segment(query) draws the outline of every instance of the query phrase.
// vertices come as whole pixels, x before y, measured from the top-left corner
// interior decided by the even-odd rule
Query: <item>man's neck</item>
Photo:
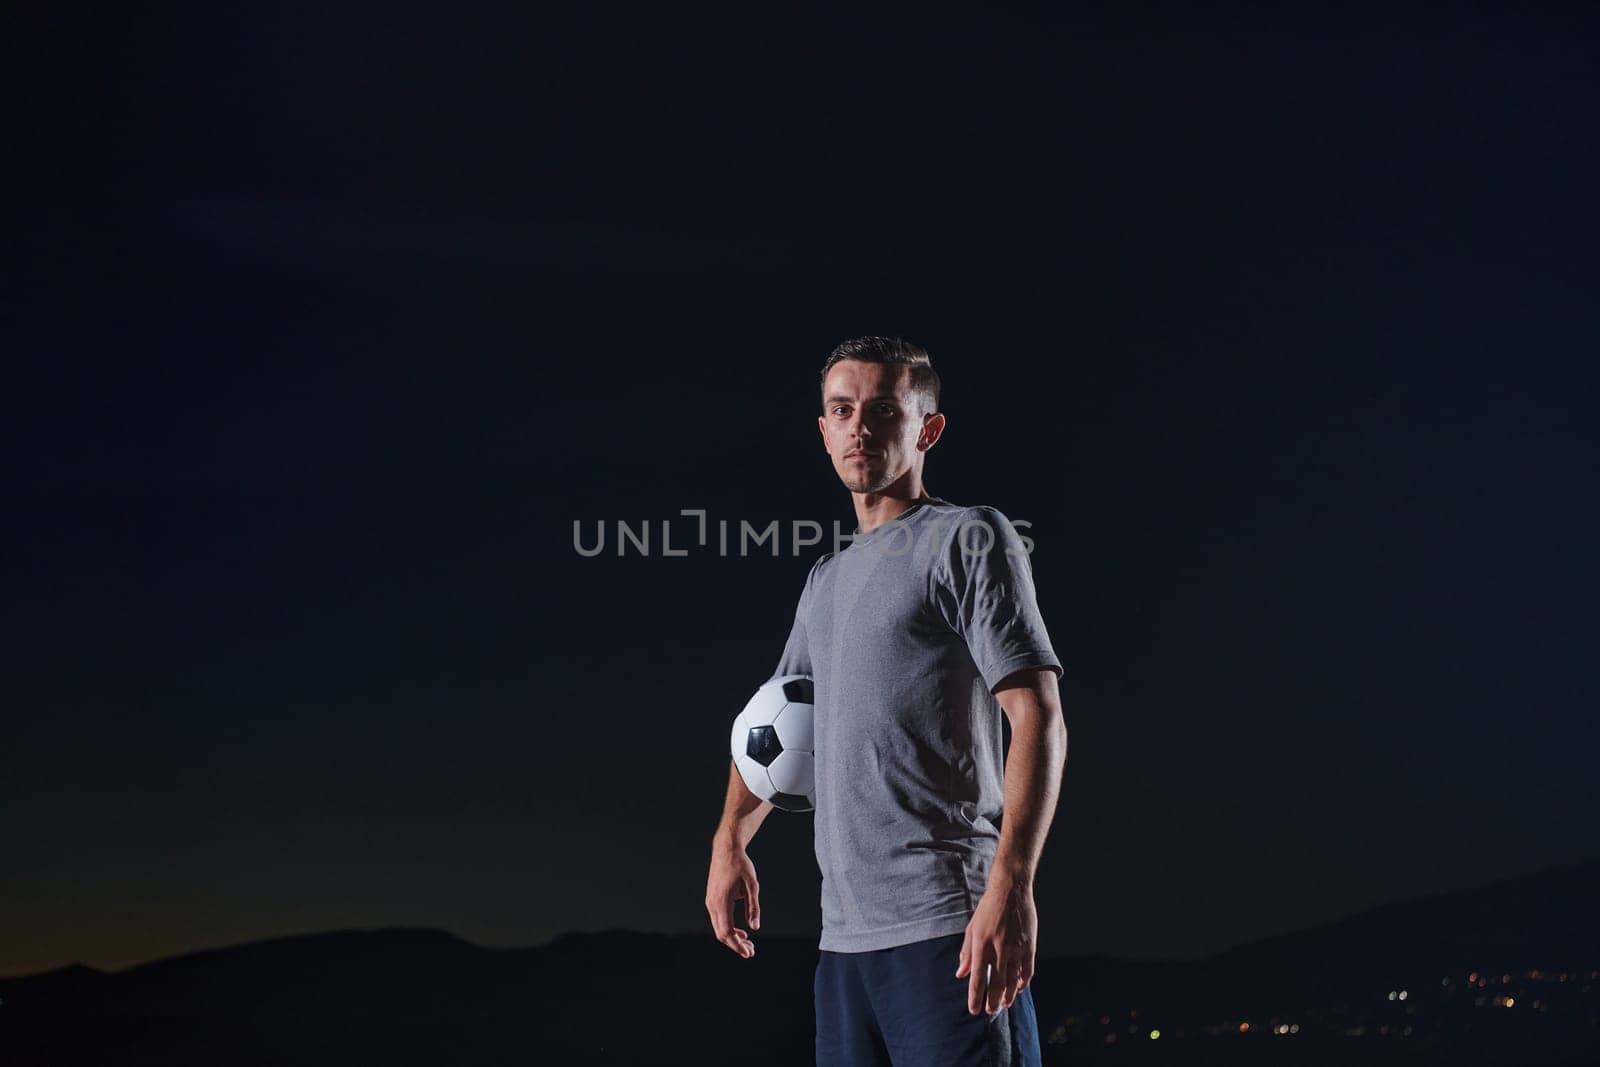
[[[915,504],[934,498],[919,483],[907,493],[898,493],[891,489],[881,493],[852,493],[860,533],[864,534],[905,512]]]

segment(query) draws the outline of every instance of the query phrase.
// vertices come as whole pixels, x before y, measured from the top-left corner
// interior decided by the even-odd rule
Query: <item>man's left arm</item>
[[[999,842],[985,891],[967,928],[956,977],[969,976],[968,1010],[973,1015],[984,1009],[991,1015],[1009,1006],[1033,978],[1038,925],[1033,893],[1034,877],[1058,800],[1068,747],[1068,732],[1063,718],[1057,673],[1046,666],[1013,672],[995,686],[994,693],[1011,726],[1011,739],[1004,772],[1003,815]],[[992,979],[986,982],[986,965],[992,966]]]

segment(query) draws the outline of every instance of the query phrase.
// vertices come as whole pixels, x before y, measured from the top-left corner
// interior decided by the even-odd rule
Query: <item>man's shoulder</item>
[[[997,506],[986,504],[958,504],[942,501],[928,509],[942,527],[973,525],[981,524],[993,527],[1003,525],[1009,527],[1013,524],[1013,520]]]
[[[999,507],[988,504],[962,504],[938,498],[929,504],[929,512],[943,516],[997,518],[1005,518],[1004,512]]]
[[[811,566],[808,576],[808,584],[814,581],[825,568],[828,562],[839,554],[837,550],[829,550],[818,556]]]
[[[1031,552],[1031,542],[1022,531],[1032,525],[1029,521],[1011,518],[997,506],[986,504],[951,505],[933,518],[939,529],[938,549],[933,554],[933,569],[939,572],[961,565],[961,557],[976,555],[983,556],[995,551],[1011,554]]]
[[[1005,513],[1001,508],[995,505],[979,503],[954,506],[961,514],[986,517],[1004,517]]]

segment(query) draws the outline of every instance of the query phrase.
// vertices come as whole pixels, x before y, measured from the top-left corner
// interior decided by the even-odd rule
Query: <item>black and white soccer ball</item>
[[[813,726],[814,692],[812,679],[802,674],[774,677],[759,688],[732,723],[731,752],[743,780],[753,794],[790,813],[813,811],[815,806]]]

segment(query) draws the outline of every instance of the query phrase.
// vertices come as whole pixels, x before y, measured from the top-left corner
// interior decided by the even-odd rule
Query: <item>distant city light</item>
[[[1356,1018],[1336,1019],[1315,1006],[1305,1007],[1311,1034],[1340,1033],[1350,1037],[1375,1036],[1410,1038],[1423,1032],[1424,1003],[1411,997],[1410,989],[1396,988],[1385,991],[1388,1003],[1403,1002],[1402,1019],[1379,1026],[1380,1017],[1391,1017],[1389,1009],[1379,1009],[1368,1000],[1366,1009],[1337,1000],[1331,1004],[1333,1017],[1355,1013]],[[1463,977],[1468,991],[1465,995],[1475,1006],[1514,1009],[1522,1000],[1523,1017],[1560,1013],[1564,1005],[1561,999],[1534,998],[1535,988],[1515,995],[1506,987],[1497,993],[1475,993],[1489,985],[1509,986],[1514,976],[1520,986],[1527,982],[1571,982],[1581,985],[1584,993],[1591,992],[1590,974],[1600,975],[1600,971],[1558,972],[1544,968],[1526,968],[1522,971],[1491,975],[1472,970]],[[1092,1041],[1093,1022],[1099,1020],[1104,1045],[1115,1045],[1123,1035],[1136,1044],[1139,1038],[1184,1042],[1186,1026],[1153,1027],[1148,1020],[1132,1023],[1146,1013],[1138,1008],[1125,1008],[1099,1015],[1073,1014],[1048,1037],[1051,1045]],[[1285,1021],[1275,1014],[1262,1023],[1236,1019],[1196,1023],[1190,1036],[1218,1038],[1230,1033],[1262,1033],[1285,1036],[1302,1032],[1302,1023]],[[1432,1040],[1431,1035],[1459,1028],[1464,1034],[1476,1026],[1462,1016],[1458,1022],[1429,1021],[1421,1040]],[[1450,992],[1438,1002],[1447,1005],[1454,1001],[1453,989],[1459,982],[1453,974],[1442,975],[1439,986]],[[1590,1013],[1589,1025],[1596,1025],[1597,1017]]]

